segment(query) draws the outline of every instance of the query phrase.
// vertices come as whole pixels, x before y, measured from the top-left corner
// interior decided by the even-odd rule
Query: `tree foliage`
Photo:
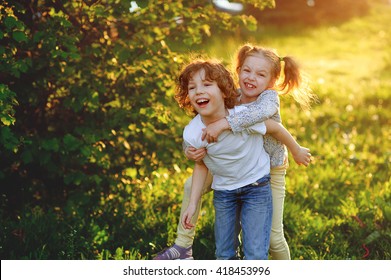
[[[183,112],[179,112],[173,97],[173,84],[185,55],[177,50],[190,50],[220,30],[234,30],[243,26],[256,28],[256,20],[250,16],[229,14],[217,11],[209,1],[138,1],[141,7],[130,11],[130,2],[121,0],[103,1],[4,1],[0,6],[0,121],[0,148],[1,153],[0,176],[3,201],[16,210],[33,195],[44,201],[64,201],[71,190],[85,190],[108,191],[112,186],[136,184],[136,179],[146,177],[161,166],[170,166],[181,160],[181,133],[184,123]],[[246,1],[260,8],[273,5],[273,1]]]

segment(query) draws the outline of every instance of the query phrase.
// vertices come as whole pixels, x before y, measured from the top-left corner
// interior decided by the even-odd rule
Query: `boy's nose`
[[[198,95],[202,94],[203,92],[204,94],[204,90],[201,88],[197,88],[196,93]]]

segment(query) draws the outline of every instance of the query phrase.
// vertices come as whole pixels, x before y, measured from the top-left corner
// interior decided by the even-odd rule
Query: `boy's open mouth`
[[[209,101],[210,100],[206,99],[202,98],[204,99],[200,99],[196,101],[197,104],[201,106],[207,105],[209,102]]]

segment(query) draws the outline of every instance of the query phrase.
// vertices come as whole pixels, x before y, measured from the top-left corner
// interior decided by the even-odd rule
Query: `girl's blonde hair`
[[[224,103],[226,108],[233,108],[237,103],[238,98],[238,94],[235,88],[235,84],[231,74],[225,67],[222,63],[216,60],[208,59],[209,60],[201,59],[197,59],[184,66],[177,80],[177,88],[175,97],[180,107],[191,112],[196,114],[196,112],[192,106],[188,97],[188,88],[189,82],[193,75],[197,72],[202,69],[205,71],[205,78],[211,81],[215,81],[220,89],[224,94]]]
[[[235,63],[235,71],[238,76],[245,59],[249,56],[262,56],[268,60],[271,64],[271,76],[276,82],[274,88],[281,94],[289,94],[300,104],[303,109],[308,109],[311,107],[311,103],[316,100],[316,96],[312,92],[308,84],[308,79],[300,69],[298,63],[290,56],[280,57],[275,50],[268,48],[257,46],[253,46],[249,44],[245,44],[238,50]]]

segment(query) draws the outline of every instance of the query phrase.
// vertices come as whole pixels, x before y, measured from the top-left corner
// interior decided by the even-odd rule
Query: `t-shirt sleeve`
[[[202,128],[200,120],[196,117],[184,128],[183,135],[183,143],[184,147],[191,146],[197,149],[208,146],[207,145],[207,143],[204,139],[204,141],[201,140],[202,132]]]

